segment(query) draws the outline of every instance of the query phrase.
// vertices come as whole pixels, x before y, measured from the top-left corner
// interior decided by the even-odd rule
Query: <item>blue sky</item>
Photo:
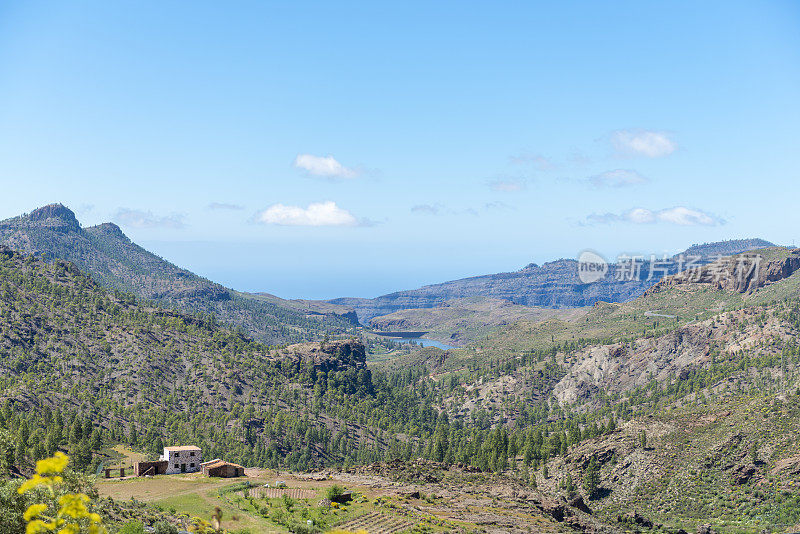
[[[757,235],[780,243],[800,242],[800,5],[796,2],[574,2],[234,3],[190,2],[11,2],[0,3],[0,215],[3,219],[53,201],[70,205],[84,225],[115,220],[133,240],[177,263],[237,289],[270,292],[287,297],[369,296],[464,276],[516,269],[592,248],[612,257],[622,252],[676,252],[693,243]]]

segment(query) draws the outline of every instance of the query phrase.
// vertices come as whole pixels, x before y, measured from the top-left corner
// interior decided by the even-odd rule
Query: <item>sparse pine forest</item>
[[[683,517],[699,519],[708,507],[689,505],[688,498],[710,499],[714,487],[731,517],[771,517],[784,523],[799,521],[790,488],[800,482],[800,470],[791,469],[800,417],[798,382],[800,301],[794,296],[725,312],[691,325],[677,325],[660,337],[634,341],[566,341],[546,349],[531,348],[511,357],[504,351],[441,362],[439,349],[422,349],[404,357],[416,365],[368,367],[363,343],[347,338],[285,346],[266,346],[226,327],[210,315],[186,315],[138,300],[130,294],[104,289],[68,262],[43,260],[4,249],[0,255],[0,303],[3,401],[0,407],[0,461],[5,472],[29,471],[34,462],[61,450],[70,453],[75,470],[92,474],[101,467],[102,451],[120,443],[154,457],[168,443],[196,443],[211,457],[222,457],[246,465],[303,471],[333,466],[346,468],[382,461],[424,458],[442,465],[464,465],[481,472],[503,473],[525,484],[568,496],[580,492],[602,509],[626,511],[623,465],[660,465],[639,483],[652,490],[634,499],[655,514],[678,510]],[[699,356],[679,369],[652,369],[631,382],[613,381],[594,391],[588,382],[575,382],[577,365],[592,361],[600,349],[632,367],[637,351],[652,349],[647,343],[684,343],[680,350],[694,350],[687,343],[698,328],[705,336]],[[713,461],[700,457],[718,436],[706,443],[699,437],[707,425],[695,423],[710,413],[726,413],[725,439],[737,442]],[[660,488],[684,480],[693,489],[667,506]],[[553,395],[566,383],[585,393],[574,402],[557,402]],[[780,426],[746,424],[754,414],[780,414],[764,420]],[[698,429],[686,437],[676,420]],[[673,453],[676,441],[684,443],[683,453]],[[744,469],[750,477],[736,477]]]

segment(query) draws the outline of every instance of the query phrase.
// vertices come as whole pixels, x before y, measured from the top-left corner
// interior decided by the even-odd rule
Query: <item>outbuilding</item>
[[[245,476],[245,469],[243,466],[217,459],[203,464],[202,468],[204,476],[229,478]]]
[[[159,461],[145,462],[138,462],[134,464],[134,472],[136,476],[158,475],[167,473],[168,463],[164,460]]]

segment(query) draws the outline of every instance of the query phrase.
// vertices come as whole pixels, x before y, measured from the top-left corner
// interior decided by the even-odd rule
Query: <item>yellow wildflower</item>
[[[37,461],[36,468],[37,473],[41,475],[45,475],[63,472],[68,463],[68,456],[58,450],[53,457],[44,459]]]
[[[47,504],[31,504],[26,511],[23,516],[26,521],[30,521],[35,518],[45,510],[47,509]]]
[[[59,504],[61,507],[59,515],[65,515],[74,518],[88,517],[89,513],[84,503],[89,502],[89,497],[84,494],[66,494],[59,498]]]
[[[43,503],[36,503],[29,506],[23,517],[27,523],[26,528],[26,534],[54,533],[59,534],[78,534],[82,532],[81,523],[71,520],[81,520],[88,521],[88,534],[104,534],[105,530],[101,523],[102,519],[98,514],[90,512],[86,505],[91,500],[86,494],[65,494],[58,498],[59,509],[57,515],[48,522],[38,518],[49,507]],[[53,486],[64,481],[59,475],[66,467],[68,463],[68,456],[58,451],[54,457],[38,461],[36,468],[37,473],[21,485],[17,492],[22,494],[38,486],[45,485],[50,489],[51,495],[55,495]]]
[[[48,532],[51,530],[46,523],[39,519],[35,519],[27,523],[26,530],[26,534],[37,534],[43,532]]]

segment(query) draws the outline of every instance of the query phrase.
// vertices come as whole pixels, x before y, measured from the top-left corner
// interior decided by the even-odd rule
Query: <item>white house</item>
[[[164,453],[160,459],[168,462],[166,474],[172,474],[201,471],[202,453],[200,448],[196,446],[172,446],[164,448]]]

